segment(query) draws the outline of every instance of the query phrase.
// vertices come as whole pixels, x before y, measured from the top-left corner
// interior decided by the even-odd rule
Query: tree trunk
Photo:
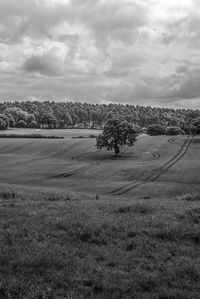
[[[116,142],[114,148],[115,152],[115,156],[118,156],[116,155],[120,153],[120,149],[117,143]]]

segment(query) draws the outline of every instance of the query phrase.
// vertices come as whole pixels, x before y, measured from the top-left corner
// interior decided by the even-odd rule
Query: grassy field
[[[152,137],[144,135],[139,136],[137,141],[133,148],[123,148],[121,154],[118,158],[114,157],[112,152],[103,151],[97,151],[95,144],[95,139],[89,138],[71,138],[80,136],[87,137],[91,134],[97,135],[100,131],[90,130],[39,130],[40,134],[55,135],[63,136],[65,138],[60,140],[40,139],[22,139],[18,138],[8,139],[1,138],[0,141],[0,180],[2,183],[28,186],[49,187],[57,189],[66,189],[70,191],[104,195],[130,197],[137,195],[141,198],[146,197],[171,197],[185,193],[198,191],[200,188],[200,179],[199,175],[200,163],[200,143],[196,142],[190,142],[187,136],[180,136],[176,137],[162,136]],[[9,130],[13,133],[29,134],[38,130],[24,129],[20,130]]]
[[[98,201],[94,196],[78,195],[73,193],[44,191],[15,189],[0,186],[0,298],[23,298],[32,299],[69,298],[74,299],[89,298],[93,299],[108,298],[116,299],[121,298],[168,299],[175,298],[184,299],[199,298],[200,287],[199,283],[200,277],[200,195],[196,194],[173,198],[140,200],[134,197],[130,199],[121,199],[102,197]]]
[[[56,131],[40,130],[39,134],[58,135],[65,137],[59,140],[47,139],[0,139],[0,299],[22,298],[27,299],[80,299],[84,298],[95,299],[139,298],[144,299],[200,299],[200,180],[199,176],[200,162],[200,139],[187,136],[170,137],[165,136],[151,137],[142,134],[133,148],[124,148],[118,158],[114,157],[112,152],[97,151],[95,147],[95,139],[85,138],[71,138],[81,136],[87,137],[91,134],[97,135],[99,131],[85,130],[70,130]],[[23,134],[37,131],[35,130],[10,130]]]

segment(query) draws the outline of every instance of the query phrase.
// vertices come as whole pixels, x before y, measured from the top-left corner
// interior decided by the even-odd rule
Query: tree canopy
[[[125,120],[135,126],[139,126],[145,128],[153,124],[159,124],[166,127],[176,126],[187,132],[192,120],[200,117],[200,110],[182,109],[172,109],[147,106],[114,104],[115,103],[105,104],[94,104],[75,102],[65,102],[43,101],[17,101],[13,102],[8,102],[0,103],[0,114],[5,114],[8,118],[10,127],[18,126],[19,121],[24,121],[27,128],[32,126],[31,122],[36,122],[36,126],[42,128],[93,128],[102,129],[109,118],[120,118]]]
[[[105,148],[108,150],[110,150],[114,149],[115,155],[116,155],[120,153],[120,148],[125,145],[129,146],[133,146],[136,140],[137,132],[136,130],[131,123],[129,123],[125,120],[121,120],[117,118],[109,118],[109,119],[106,123],[103,130],[103,133],[98,136],[96,145],[98,149]]]

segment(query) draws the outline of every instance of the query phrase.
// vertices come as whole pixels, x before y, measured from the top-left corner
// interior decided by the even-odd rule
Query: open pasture
[[[114,157],[113,152],[104,150],[100,151],[96,149],[95,144],[96,140],[92,138],[73,138],[82,136],[87,137],[91,134],[98,135],[100,131],[79,129],[69,130],[42,130],[18,129],[16,130],[10,130],[11,133],[27,134],[36,133],[51,135],[64,136],[64,139],[57,140],[45,139],[14,139],[0,138],[0,179],[1,183],[29,186],[42,187],[49,187],[57,189],[63,188],[75,192],[114,196],[121,197],[130,197],[134,195],[138,195],[142,198],[149,197],[169,197],[200,190],[200,178],[199,174],[200,164],[200,145],[196,136],[195,143],[190,136],[179,136],[175,137],[165,136],[160,136],[152,137],[145,135],[139,136],[133,148],[124,147],[118,157]]]

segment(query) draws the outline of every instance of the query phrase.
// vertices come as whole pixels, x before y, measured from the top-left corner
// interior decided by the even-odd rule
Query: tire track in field
[[[170,143],[174,143],[175,141],[178,137],[176,136],[174,136],[168,139],[169,144]]]
[[[169,138],[168,141],[169,143],[174,144],[180,147],[180,149],[182,145],[181,145],[177,142],[176,141],[178,138],[178,136],[174,137],[176,136]]]
[[[53,158],[61,156],[67,152],[82,144],[84,141],[80,142],[78,142],[74,143],[67,147],[63,149],[59,152],[57,152],[51,155],[47,156],[43,156],[36,158],[29,159],[25,161],[16,162],[11,164],[11,165],[15,165],[16,166],[21,164],[25,164],[39,161],[43,160],[47,158]]]
[[[126,193],[136,188],[137,187],[150,182],[154,182],[156,180],[164,173],[180,160],[186,153],[188,150],[192,142],[193,138],[193,136],[188,136],[182,145],[180,149],[177,154],[175,154],[172,158],[157,169],[153,171],[148,175],[149,174],[145,173],[136,180],[136,182],[133,182],[120,187],[112,191],[107,193],[107,194],[112,195],[121,195]],[[137,180],[142,180],[142,182],[140,181]]]
[[[84,144],[84,141],[80,141],[82,142],[78,142],[74,143],[58,152],[52,155],[52,157],[57,157],[61,156],[70,151],[76,147],[80,146],[83,142]]]
[[[98,165],[100,163],[98,162],[93,162],[91,163],[90,163],[86,165],[71,171],[64,173],[63,173],[49,177],[50,178],[65,178],[71,176],[75,174],[77,174],[83,171],[88,170]]]
[[[179,152],[167,162],[162,166],[156,170],[151,174],[145,178],[144,178],[143,182],[140,182],[136,183],[132,186],[127,189],[120,192],[116,195],[121,195],[126,193],[138,187],[147,183],[156,181],[159,177],[169,169],[175,164],[185,155],[189,148],[193,138],[189,138],[189,136],[188,136]]]
[[[77,143],[72,144],[69,146],[63,149],[59,152],[57,152],[48,156],[45,156],[47,155],[38,158],[34,158],[27,161],[28,162],[32,162],[42,160],[46,158],[52,158],[61,156],[67,152],[73,149],[78,146],[82,143],[84,142],[79,143],[81,142],[77,142]]]

